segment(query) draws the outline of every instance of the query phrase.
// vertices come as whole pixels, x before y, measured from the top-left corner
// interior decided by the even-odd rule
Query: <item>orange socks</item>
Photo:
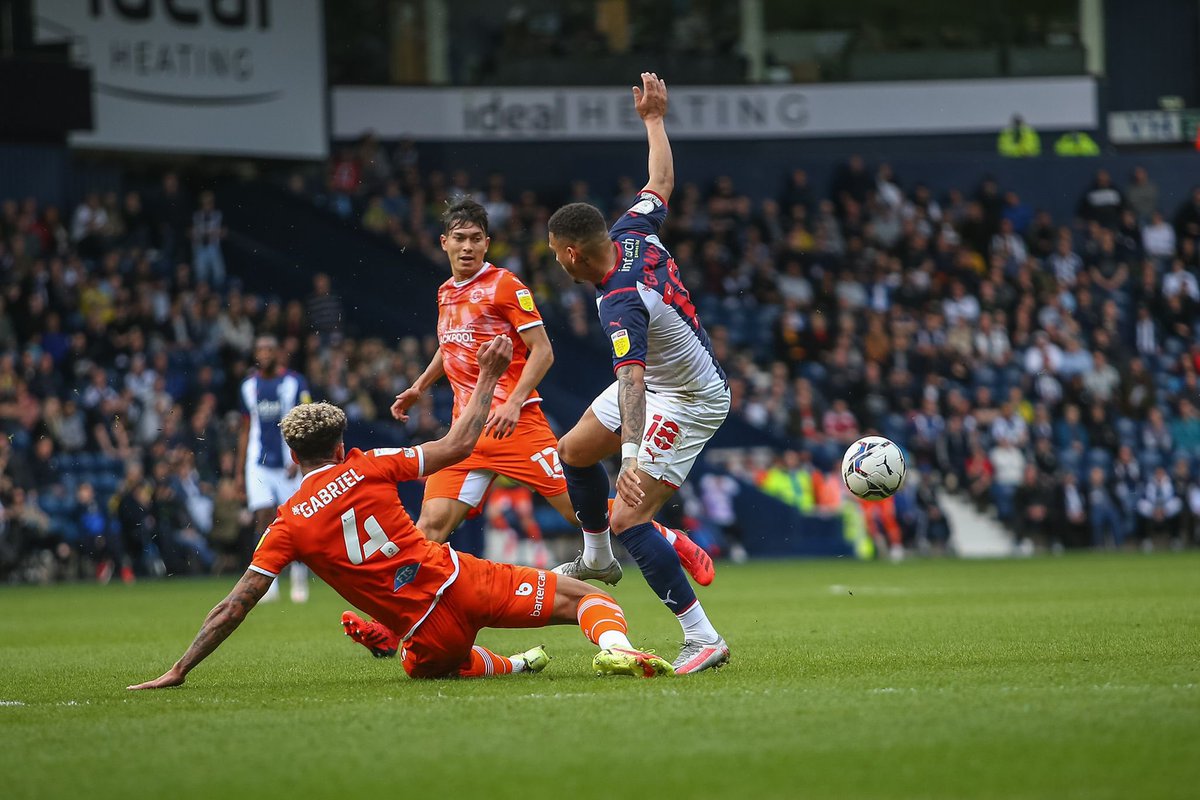
[[[592,593],[583,597],[578,606],[577,616],[581,629],[586,637],[602,649],[617,647],[632,649],[626,634],[628,629],[622,609],[607,595]]]
[[[458,672],[461,677],[481,677],[508,674],[514,671],[513,662],[508,658],[496,654],[481,646],[473,645],[469,665]]]

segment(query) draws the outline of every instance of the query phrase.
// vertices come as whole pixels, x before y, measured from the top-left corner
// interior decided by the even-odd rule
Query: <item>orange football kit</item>
[[[479,348],[497,336],[507,334],[514,344],[513,360],[496,388],[492,408],[505,402],[519,382],[529,353],[519,333],[544,324],[529,289],[512,273],[487,262],[472,278],[461,282],[450,279],[438,291],[439,320],[437,328],[443,366],[454,393],[454,419],[466,405],[475,389],[479,371],[476,355]],[[557,440],[540,408],[541,396],[535,391],[526,399],[516,430],[503,440],[484,434],[468,459],[431,475],[425,485],[425,498],[455,498],[474,508],[480,504],[498,473],[525,485],[547,498],[568,491],[557,454]]]
[[[416,480],[421,475],[422,455],[420,447],[347,452],[346,461],[308,472],[294,496],[281,507],[255,552],[249,569],[273,577],[292,561],[301,561],[347,600],[400,634],[404,647],[404,670],[415,678],[453,674],[490,674],[472,646],[481,627],[538,627],[545,624],[553,606],[558,577],[551,572],[481,560],[424,538],[396,496],[396,482]]]
[[[297,493],[281,508],[258,545],[249,569],[274,577],[291,561],[302,561],[353,606],[370,614],[402,637],[404,669],[413,677],[492,675],[505,659],[473,644],[477,633],[483,627],[526,628],[547,625],[554,604],[558,576],[549,571],[485,561],[426,539],[397,498],[396,483],[420,478],[424,467],[421,447],[349,451],[344,462],[316,469],[305,476]],[[612,607],[595,609],[604,618],[588,619],[585,631],[598,625],[594,636],[608,629],[624,629],[624,616],[611,613],[615,604],[605,600]]]

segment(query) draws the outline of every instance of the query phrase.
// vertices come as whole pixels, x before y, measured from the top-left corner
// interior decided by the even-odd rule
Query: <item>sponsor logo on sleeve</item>
[[[619,358],[624,356],[630,351],[630,341],[627,329],[622,328],[610,334],[611,339],[615,356]]]
[[[633,206],[632,206],[629,213],[636,215],[643,215],[651,213],[655,207],[655,202],[651,199],[642,199]]]
[[[534,300],[529,289],[521,289],[516,291],[516,296],[519,304],[522,309],[528,312],[533,312],[535,308]]]

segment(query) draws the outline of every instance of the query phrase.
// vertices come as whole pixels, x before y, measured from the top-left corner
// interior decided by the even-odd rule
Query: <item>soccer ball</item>
[[[878,436],[868,436],[860,439],[850,446],[843,457],[842,474],[845,485],[852,494],[865,500],[881,500],[891,496],[899,490],[905,477],[906,467],[901,449],[893,442],[886,438]]]

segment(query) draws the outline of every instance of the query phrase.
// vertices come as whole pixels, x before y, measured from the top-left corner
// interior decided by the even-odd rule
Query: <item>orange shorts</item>
[[[557,440],[538,403],[524,407],[514,432],[504,439],[498,440],[485,433],[480,438],[474,451],[464,461],[436,472],[427,479],[424,492],[425,500],[436,498],[456,499],[474,508],[480,504],[498,474],[527,486],[544,497],[552,497],[567,492],[567,487],[557,452]]]
[[[441,598],[433,611],[403,648],[401,656],[405,671],[413,678],[430,678],[457,675],[471,664],[471,649],[481,628],[534,628],[549,624],[556,596],[557,575],[547,570],[483,560],[459,552],[460,573],[457,579]]]

